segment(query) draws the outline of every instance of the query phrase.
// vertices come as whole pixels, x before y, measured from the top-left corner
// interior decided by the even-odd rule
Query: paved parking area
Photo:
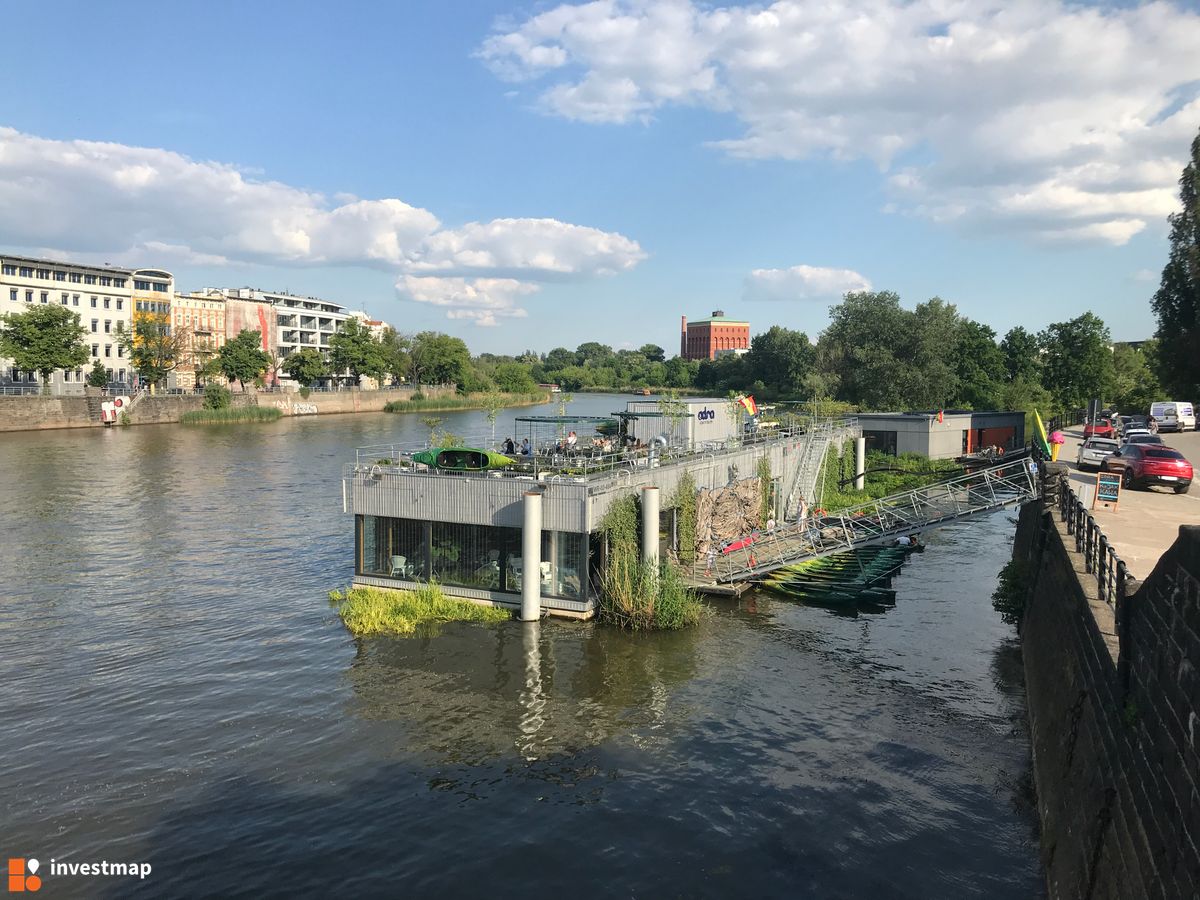
[[[1188,494],[1176,495],[1170,488],[1154,487],[1144,490],[1122,490],[1116,511],[1101,508],[1091,510],[1096,520],[1136,579],[1144,579],[1150,574],[1161,555],[1176,540],[1179,525],[1200,523],[1200,483],[1194,483]],[[1075,462],[1082,437],[1082,426],[1063,431],[1067,438],[1058,461],[1070,463],[1072,488],[1083,501],[1090,504],[1094,496],[1096,482],[1095,469],[1080,471]],[[1200,432],[1163,433],[1164,443],[1182,453],[1196,468],[1200,463]]]

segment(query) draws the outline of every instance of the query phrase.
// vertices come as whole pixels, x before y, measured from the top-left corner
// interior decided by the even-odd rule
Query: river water
[[[417,417],[368,414],[219,427],[160,426],[0,435],[0,671],[5,699],[0,721],[0,852],[41,860],[45,896],[274,896],[336,891],[345,896],[627,896],[1018,897],[1041,895],[1020,662],[1011,630],[991,611],[989,595],[1015,531],[1009,514],[939,529],[896,579],[896,607],[856,618],[759,594],[713,604],[714,616],[695,631],[633,636],[580,623],[453,625],[421,638],[352,639],[330,609],[325,594],[352,574],[352,520],[341,513],[339,471],[354,446],[418,438],[426,431]],[[49,875],[49,862],[149,862],[151,877]],[[625,398],[585,395],[570,405],[573,413],[608,413]],[[465,434],[488,428],[480,412],[444,414],[445,426]],[[497,434],[514,431],[506,411]]]

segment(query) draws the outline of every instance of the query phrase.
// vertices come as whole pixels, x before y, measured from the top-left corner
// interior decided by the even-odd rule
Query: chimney
[[[681,335],[680,356],[686,359],[687,357],[687,323],[686,316],[681,316]]]

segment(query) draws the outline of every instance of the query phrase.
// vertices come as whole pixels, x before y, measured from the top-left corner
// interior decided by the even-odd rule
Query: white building
[[[339,304],[313,297],[305,297],[250,288],[220,289],[219,293],[229,299],[271,304],[273,311],[273,332],[270,336],[270,349],[280,362],[296,350],[306,348],[315,349],[328,359],[330,338],[352,314]]]
[[[76,313],[87,332],[84,341],[89,350],[91,360],[102,360],[112,381],[129,382],[134,372],[117,338],[119,333],[131,330],[133,310],[133,283],[135,274],[132,270],[105,266],[91,266],[73,263],[0,254],[0,313],[24,312],[33,305],[57,303]],[[56,394],[80,394],[84,385],[91,362],[85,366],[67,371],[57,370],[51,378],[51,391]],[[0,358],[0,387],[36,386],[39,380],[37,373],[17,371],[12,360]]]

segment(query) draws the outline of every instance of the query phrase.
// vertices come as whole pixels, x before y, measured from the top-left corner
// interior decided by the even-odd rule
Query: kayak
[[[754,543],[757,539],[755,535],[751,535],[739,540],[731,543],[721,550],[722,554],[727,554],[734,551],[745,548]]]
[[[433,448],[415,453],[411,456],[414,461],[431,467],[451,471],[476,471],[494,469],[500,469],[513,464],[515,460],[497,452],[471,448],[456,448]]]

